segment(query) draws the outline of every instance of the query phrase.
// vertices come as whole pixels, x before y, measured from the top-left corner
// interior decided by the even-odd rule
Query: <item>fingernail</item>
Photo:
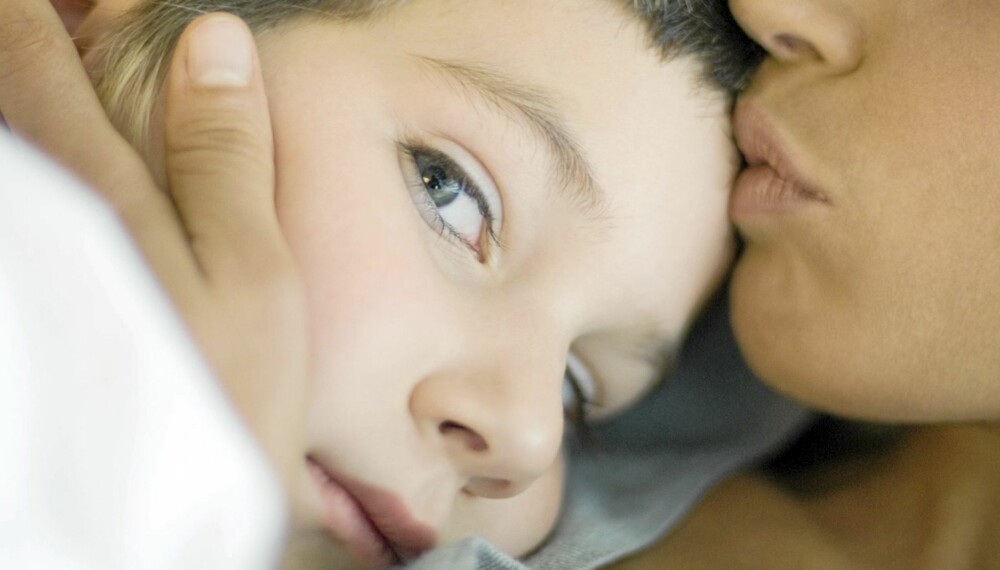
[[[247,29],[234,17],[226,16],[217,16],[200,23],[192,32],[187,57],[187,67],[189,76],[195,84],[206,87],[244,87],[249,85],[252,72],[252,40]]]

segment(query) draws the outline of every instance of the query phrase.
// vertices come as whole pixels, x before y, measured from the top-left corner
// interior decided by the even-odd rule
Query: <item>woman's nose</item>
[[[748,34],[767,50],[770,55],[780,62],[791,63],[813,62],[823,64],[836,73],[848,73],[854,70],[861,61],[865,42],[865,32],[860,20],[852,12],[848,2],[829,0],[730,0],[729,4],[734,17]]]
[[[557,372],[547,372],[545,377],[525,371],[510,370],[506,372],[438,374],[424,379],[417,384],[410,396],[410,411],[423,435],[441,447],[456,470],[467,482],[464,491],[485,498],[503,498],[517,495],[554,466],[562,443],[564,417],[561,392],[561,378]]]

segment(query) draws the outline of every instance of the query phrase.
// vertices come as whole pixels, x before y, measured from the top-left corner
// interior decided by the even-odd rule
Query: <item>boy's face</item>
[[[400,555],[476,533],[519,555],[542,542],[558,514],[563,481],[564,371],[571,353],[596,416],[615,412],[638,398],[653,384],[664,359],[678,344],[693,315],[724,275],[734,247],[726,215],[729,183],[736,167],[724,96],[697,87],[695,63],[684,60],[663,63],[640,26],[608,0],[465,2],[425,0],[406,4],[373,21],[346,24],[313,19],[297,21],[264,35],[259,43],[275,132],[279,217],[306,280],[309,297],[316,382],[309,412],[308,459],[304,456],[289,557],[335,564],[385,565],[382,534]]]
[[[517,0],[501,2],[416,1],[372,22],[350,25],[313,21],[287,26],[262,40],[261,47],[275,130],[279,216],[308,283],[317,383],[312,400],[308,446],[314,459],[330,472],[387,490],[443,541],[478,532],[516,554],[526,553],[544,538],[557,515],[561,496],[564,370],[570,352],[593,376],[594,415],[611,412],[635,400],[655,381],[660,354],[677,345],[693,313],[720,280],[734,248],[726,216],[729,183],[735,167],[723,96],[696,90],[694,63],[660,61],[639,26],[618,13],[611,2]],[[300,539],[329,525],[341,550],[359,551],[304,460],[300,495],[295,502]]]

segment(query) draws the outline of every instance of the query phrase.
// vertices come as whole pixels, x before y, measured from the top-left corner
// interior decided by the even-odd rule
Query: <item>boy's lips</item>
[[[393,493],[330,471],[315,456],[309,455],[306,459],[309,471],[320,492],[324,524],[334,539],[361,562],[374,567],[385,567],[403,561],[411,560],[432,547],[436,541],[435,532],[430,526],[416,520],[405,503]]]
[[[805,174],[793,157],[786,142],[778,133],[767,115],[759,108],[742,100],[737,104],[733,117],[733,130],[737,145],[744,156],[747,166],[737,178],[730,199],[730,215],[739,225],[759,216],[782,212],[788,212],[812,204],[829,204],[829,199]]]

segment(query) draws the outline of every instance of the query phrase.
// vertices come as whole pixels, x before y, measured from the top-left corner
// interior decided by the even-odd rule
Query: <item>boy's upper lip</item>
[[[740,99],[736,104],[733,115],[733,132],[736,143],[749,166],[765,165],[774,170],[781,179],[793,185],[800,191],[813,199],[823,202],[830,202],[829,197],[801,167],[786,138],[780,135],[771,118],[762,107],[745,99]]]
[[[366,522],[377,535],[375,541],[382,540],[384,546],[402,562],[415,558],[425,551],[433,547],[436,541],[436,533],[432,527],[417,520],[408,506],[396,494],[376,486],[333,471],[314,455],[309,455],[306,459],[318,485],[334,487],[345,492],[356,503],[361,515],[367,521],[351,521],[357,524]],[[336,539],[344,541],[346,537],[338,536],[337,525],[328,522],[327,526]],[[359,545],[344,544],[350,550],[357,550]],[[360,545],[362,550],[371,545]],[[367,538],[362,542],[371,542]]]

